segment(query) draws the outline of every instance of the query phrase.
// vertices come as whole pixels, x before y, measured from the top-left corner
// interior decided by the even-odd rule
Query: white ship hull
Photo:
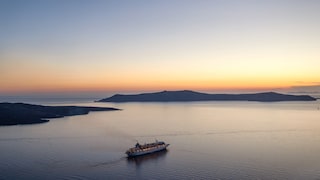
[[[139,156],[152,153],[158,152],[166,149],[169,145],[170,144],[165,144],[165,145],[152,148],[150,148],[146,150],[145,149],[143,150],[138,151],[134,152],[131,152],[127,153],[129,152],[126,153],[128,156],[129,157]]]

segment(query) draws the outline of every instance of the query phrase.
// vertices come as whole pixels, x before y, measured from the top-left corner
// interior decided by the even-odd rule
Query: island
[[[105,107],[93,107],[71,106],[48,106],[36,105],[21,103],[0,103],[0,125],[14,125],[31,124],[48,122],[47,118],[60,118],[66,116],[82,115],[87,114],[91,111],[109,111],[120,110],[120,109]]]
[[[148,93],[127,95],[117,94],[107,98],[96,101],[99,102],[176,102],[199,101],[253,101],[266,102],[289,101],[315,101],[316,99],[308,95],[296,95],[282,94],[274,92],[268,92],[249,94],[211,94],[203,93],[187,90],[181,91],[165,91],[152,93]]]

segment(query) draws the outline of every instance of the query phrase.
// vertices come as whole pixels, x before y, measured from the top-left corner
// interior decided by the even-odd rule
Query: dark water
[[[182,103],[122,103],[118,104],[106,103],[71,103],[67,101],[56,105],[71,105],[111,106],[123,109],[122,111],[106,112],[95,112],[88,115],[76,116],[52,120],[46,124],[17,126],[0,127],[0,179],[147,179],[320,179],[320,117],[319,102],[301,102],[269,103],[247,102],[204,102]],[[138,158],[127,159],[124,153],[126,149],[134,145],[137,139],[141,143],[154,141],[155,138],[171,144],[167,151]]]

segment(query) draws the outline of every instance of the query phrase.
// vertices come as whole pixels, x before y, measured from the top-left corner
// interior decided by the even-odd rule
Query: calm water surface
[[[0,127],[0,179],[138,179],[284,179],[320,179],[320,118],[319,101],[315,102],[293,102],[271,103],[245,102],[208,102],[174,103],[94,103],[86,102],[76,103],[64,102],[55,104],[42,102],[42,104],[59,105],[72,105],[120,107],[123,111],[99,112],[94,112],[87,115],[76,116],[54,119],[47,123],[35,125],[13,126]],[[124,152],[138,140],[142,143],[154,141],[154,139],[163,140],[170,144],[168,151],[132,159],[127,159]]]

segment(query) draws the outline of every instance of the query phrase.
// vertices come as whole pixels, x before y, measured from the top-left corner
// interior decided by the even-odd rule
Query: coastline
[[[8,103],[4,102],[0,104],[0,126],[15,125],[36,124],[49,122],[48,118],[61,118],[66,116],[83,115],[87,114],[92,111],[116,111],[121,109],[106,107],[97,107],[75,106],[47,106],[30,104],[22,103]]]

